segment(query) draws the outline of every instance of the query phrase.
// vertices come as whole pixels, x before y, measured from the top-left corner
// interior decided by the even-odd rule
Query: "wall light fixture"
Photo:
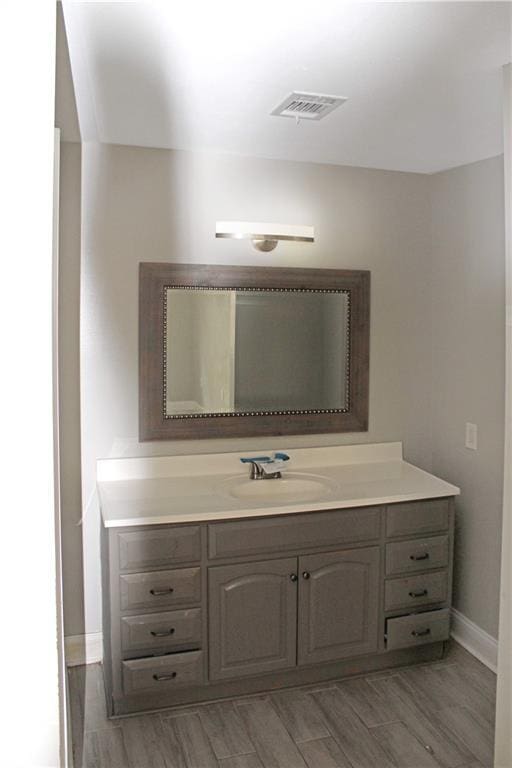
[[[302,242],[314,242],[314,227],[310,226],[277,224],[273,223],[249,222],[222,221],[216,223],[216,238],[249,239],[257,250],[267,252],[271,251],[276,247],[279,240]]]

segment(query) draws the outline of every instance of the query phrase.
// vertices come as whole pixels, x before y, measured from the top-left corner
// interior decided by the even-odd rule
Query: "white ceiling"
[[[219,0],[196,3],[186,0],[175,2],[63,2],[82,139],[87,141],[155,147],[228,152],[254,156],[429,173],[496,155],[502,151],[501,66],[510,61],[510,2],[343,3],[338,0],[318,0],[301,4],[300,0]],[[268,114],[292,90],[314,91],[348,97],[348,102],[320,121],[295,121]]]

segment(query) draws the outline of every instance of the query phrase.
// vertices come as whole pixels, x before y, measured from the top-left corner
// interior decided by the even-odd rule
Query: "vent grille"
[[[301,92],[292,92],[289,96],[276,107],[271,113],[272,115],[302,119],[318,120],[324,117],[346,101],[346,98],[326,95]]]

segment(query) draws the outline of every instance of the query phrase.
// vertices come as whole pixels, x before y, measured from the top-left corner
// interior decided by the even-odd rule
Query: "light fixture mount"
[[[221,221],[216,223],[216,238],[243,239],[250,239],[255,249],[264,252],[269,252],[274,250],[279,240],[299,242],[314,242],[314,228],[310,226],[290,225],[270,223],[252,222]]]
[[[257,250],[264,252],[269,252],[275,249],[278,243],[278,239],[266,239],[252,238],[251,240],[253,247]]]

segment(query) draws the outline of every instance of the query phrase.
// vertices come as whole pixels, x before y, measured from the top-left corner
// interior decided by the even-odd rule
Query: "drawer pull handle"
[[[161,675],[155,674],[153,675],[153,679],[158,682],[168,681],[176,678],[177,674],[176,672],[173,672],[167,675]]]
[[[150,589],[150,593],[154,596],[161,596],[173,593],[174,589],[171,587],[164,589]]]
[[[310,577],[310,573],[308,571],[304,571],[302,574],[303,579],[308,580]]]
[[[175,630],[174,628],[171,628],[167,630],[157,631],[150,631],[150,633],[153,637],[157,638],[166,637],[170,636],[174,634]]]
[[[412,636],[417,637],[423,637],[429,635],[431,631],[430,628],[427,628],[423,630],[413,630],[411,633]]]
[[[415,561],[421,561],[429,559],[429,552],[418,555],[410,555],[410,560]]]
[[[428,594],[428,590],[426,589],[422,589],[424,590],[412,591],[409,592],[409,596],[412,598],[417,598],[425,596],[429,595]]]

